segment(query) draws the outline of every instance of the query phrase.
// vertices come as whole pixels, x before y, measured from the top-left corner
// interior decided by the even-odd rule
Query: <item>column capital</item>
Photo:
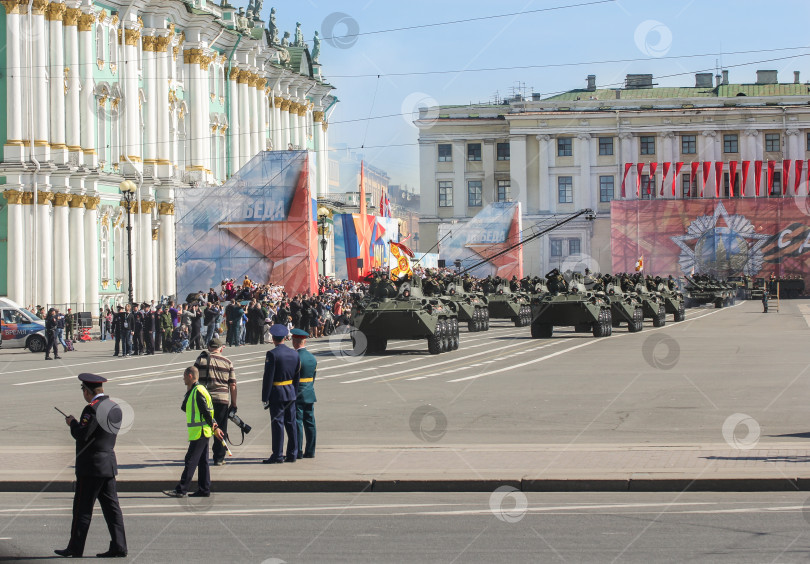
[[[151,233],[153,242],[158,240],[158,228],[153,228]]]
[[[22,197],[22,204],[27,205],[32,205],[33,203],[33,192],[23,192]]]
[[[281,111],[290,111],[292,102],[289,100],[283,99],[280,105],[280,107]]]
[[[49,0],[33,0],[33,13],[36,15],[44,15],[49,4]]]
[[[327,132],[329,124],[328,122],[324,121],[322,124],[322,126],[323,132]]]
[[[90,196],[85,196],[84,206],[88,210],[97,210],[101,200],[101,198],[97,196],[94,197]]]
[[[77,8],[66,8],[63,18],[63,26],[77,26],[79,18],[81,14],[81,10]]]
[[[139,29],[135,29],[125,28],[124,31],[124,39],[125,45],[130,46],[137,46],[138,42],[141,37]]]
[[[133,214],[139,213],[139,208],[137,200],[132,200],[128,207],[126,201],[122,199],[119,203],[119,206],[125,208],[129,207],[129,212]]]
[[[141,213],[146,214],[150,214],[155,207],[157,202],[150,200],[141,200]]]
[[[70,208],[84,208],[85,203],[88,198],[87,196],[77,194],[73,194],[69,200],[68,204]]]
[[[8,189],[3,191],[3,196],[7,201],[9,205],[18,205],[22,203],[23,191]]]
[[[747,129],[743,132],[746,136],[755,137],[760,133],[760,131],[756,129]]]
[[[171,41],[171,37],[167,36],[156,36],[155,39],[155,52],[167,52],[169,45]]]
[[[249,71],[245,70],[240,70],[238,73],[238,78],[237,80],[238,84],[249,84],[251,74]]]
[[[284,98],[279,96],[274,96],[273,98],[273,102],[276,107],[280,107],[284,100]]]
[[[54,206],[57,207],[67,207],[68,203],[71,199],[72,195],[68,193],[55,193],[53,198]]]
[[[228,76],[229,80],[237,80],[241,71],[237,67],[232,67],[229,72]]]
[[[151,36],[142,36],[142,50],[145,52],[156,52],[156,47],[158,38]]]
[[[543,141],[547,142],[551,140],[552,137],[550,135],[546,134],[542,134],[540,135],[536,135],[536,139],[539,141]]]
[[[58,21],[62,20],[67,8],[66,4],[58,3],[50,3],[47,7],[46,16],[46,20],[51,21]]]
[[[711,137],[713,138],[717,136],[717,131],[713,130],[706,130],[701,133],[701,135],[707,137]]]
[[[665,139],[672,139],[675,137],[675,133],[672,131],[665,131],[660,134],[661,137]]]
[[[50,192],[42,191],[37,191],[37,203],[41,205],[46,205],[54,199],[54,193]]]
[[[319,123],[323,122],[324,120],[324,112],[322,111],[314,111],[313,114],[313,118],[314,122]]]
[[[174,215],[175,211],[175,206],[173,202],[158,202],[158,211],[159,215]]]
[[[83,13],[78,19],[78,32],[88,32],[92,30],[92,25],[96,22],[96,18],[95,14],[91,13]]]
[[[798,129],[787,129],[785,133],[789,136],[796,136],[800,134],[800,130]]]
[[[591,139],[591,134],[587,133],[579,133],[576,137],[580,140],[587,141]]]
[[[623,132],[619,134],[619,138],[622,140],[629,140],[633,138],[634,137],[633,133],[629,132]]]
[[[25,13],[25,9],[22,4],[22,0],[2,0],[0,3],[5,7],[6,14],[21,14]]]

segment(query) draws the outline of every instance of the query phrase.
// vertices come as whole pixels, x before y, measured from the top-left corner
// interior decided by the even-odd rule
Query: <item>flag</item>
[[[723,162],[715,162],[715,197],[719,198],[721,194],[721,186],[723,170]]]
[[[621,191],[621,197],[624,198],[626,197],[626,193],[625,188],[626,178],[629,172],[632,167],[632,163],[625,163],[624,168],[624,175],[622,180]]]
[[[675,171],[673,175],[672,182],[672,196],[675,197],[676,195],[676,183],[681,171],[684,164],[683,162],[675,162]]]
[[[643,255],[641,255],[638,259],[635,266],[635,271],[638,272],[642,272],[643,270]]]
[[[702,184],[700,197],[704,197],[705,189],[710,173],[711,167],[711,162],[705,161],[702,165]]]
[[[654,177],[656,172],[657,166],[657,162],[649,163],[650,173],[648,177],[647,186],[647,194],[650,195],[651,193],[651,186],[654,186]]]
[[[390,242],[389,245],[393,261],[396,262],[396,266],[390,270],[390,275],[393,280],[398,280],[404,277],[413,275],[413,273],[409,257],[414,256],[413,252],[403,244],[395,242]]]
[[[794,175],[795,173],[794,190],[794,195],[798,195],[802,179],[803,160],[796,160],[795,162]]]
[[[757,160],[755,163],[755,194],[758,198],[760,196],[760,192],[762,173],[763,161]]]
[[[697,189],[697,175],[700,164],[699,162],[691,162],[690,167],[691,165],[690,180],[690,191],[689,196],[695,197],[697,194],[696,187]],[[696,189],[695,190],[695,194],[691,194],[692,188]]]
[[[782,178],[783,194],[787,195],[789,187],[789,180],[791,165],[791,160],[783,160],[782,169],[783,175],[782,173]]]
[[[641,179],[643,172],[644,167],[644,163],[639,163],[636,165],[637,169],[637,178],[636,182],[637,186],[637,198],[641,198]]]
[[[767,183],[768,193],[769,197],[772,193],[773,189],[773,184],[775,168],[775,161],[770,159],[767,163]]]
[[[737,161],[729,161],[730,194],[730,198],[735,196],[735,185],[737,166]]]
[[[660,191],[660,195],[663,196],[664,194],[664,188],[666,180],[666,178],[669,172],[671,166],[671,162],[664,162],[663,165],[662,182]],[[674,192],[673,195],[674,197]]]
[[[379,208],[379,215],[382,217],[390,218],[391,216],[390,200],[388,198],[385,194],[382,194],[380,199]]]
[[[747,181],[749,173],[751,161],[742,161],[742,183],[740,189],[740,194],[743,198],[745,195],[747,185]]]

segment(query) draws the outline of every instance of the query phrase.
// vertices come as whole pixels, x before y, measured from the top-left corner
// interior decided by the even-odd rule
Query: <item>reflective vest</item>
[[[200,393],[204,398],[207,410],[211,413],[213,419],[213,408],[211,396],[204,386],[197,384],[192,390],[188,397],[186,405],[186,415],[189,441],[193,441],[201,438],[201,436],[212,437],[212,428],[205,421],[202,414],[198,411],[197,404],[197,394]]]

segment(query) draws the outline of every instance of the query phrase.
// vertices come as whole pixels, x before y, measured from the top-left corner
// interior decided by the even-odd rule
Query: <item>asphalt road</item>
[[[776,494],[519,494],[493,494],[229,494],[195,504],[148,494],[122,496],[131,562],[241,562],[271,564],[307,562],[641,562],[805,562],[810,548],[808,493]],[[44,559],[66,545],[69,532],[71,495],[67,494],[0,494],[0,560],[21,562]],[[88,535],[87,556],[107,549],[108,536],[98,510]]]
[[[806,300],[783,301],[781,313],[762,314],[760,302],[740,302],[730,309],[687,309],[687,320],[654,329],[648,320],[642,333],[630,334],[625,328],[615,329],[611,337],[599,339],[567,330],[556,331],[552,340],[531,340],[528,328],[517,328],[504,321],[494,322],[487,333],[462,333],[460,350],[429,356],[424,341],[394,341],[381,356],[346,357],[339,337],[311,341],[310,348],[318,357],[317,396],[318,444],[323,446],[453,444],[568,444],[633,443],[674,444],[724,441],[723,427],[732,415],[745,414],[754,420],[763,439],[794,442],[810,437],[807,406],[810,402],[807,310],[810,306]],[[111,357],[112,343],[92,342],[54,362],[21,350],[0,350],[0,381],[6,400],[0,419],[6,446],[66,445],[64,422],[52,406],[77,415],[83,406],[76,374],[92,370],[109,378],[107,392],[131,405],[131,430],[119,438],[119,445],[180,446],[187,440],[179,405],[183,395],[182,368],[194,362],[195,352],[120,359]],[[269,345],[226,348],[226,355],[235,361],[239,383],[239,415],[255,428],[248,441],[269,445],[269,418],[259,400],[264,354]]]

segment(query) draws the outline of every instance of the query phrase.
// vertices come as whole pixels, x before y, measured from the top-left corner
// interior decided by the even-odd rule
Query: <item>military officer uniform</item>
[[[282,325],[273,325],[269,331],[274,339],[275,348],[267,352],[263,377],[262,400],[266,408],[270,410],[272,439],[272,455],[262,463],[296,462],[298,446],[296,418],[296,399],[301,369],[299,355],[281,341],[288,333],[287,327]],[[282,453],[284,445],[284,436],[285,430],[287,435],[286,458]]]
[[[292,332],[294,346],[299,356],[301,368],[296,404],[297,437],[299,445],[297,458],[314,458],[316,442],[316,427],[314,413],[314,405],[316,398],[314,388],[314,382],[316,375],[317,361],[314,355],[305,348],[305,339],[309,336],[307,332],[295,328]],[[306,440],[306,448],[302,449],[304,436]]]
[[[101,386],[107,379],[94,374],[83,373],[78,375],[88,405],[84,409],[78,421],[71,416],[67,418],[72,436],[76,442],[76,458],[75,467],[76,479],[70,540],[67,549],[54,551],[62,557],[82,557],[96,499],[99,501],[111,538],[108,552],[96,555],[100,557],[124,557],[128,554],[122,512],[118,500],[116,483],[117,463],[114,450],[117,433],[121,427],[122,415],[120,407],[103,393]]]

